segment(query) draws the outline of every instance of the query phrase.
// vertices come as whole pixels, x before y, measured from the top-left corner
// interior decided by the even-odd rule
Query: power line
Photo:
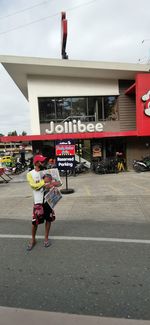
[[[58,15],[58,13],[55,14],[50,16],[44,17],[40,19],[36,20],[26,24],[20,25],[20,26],[9,29],[6,31],[0,33],[0,35],[2,35],[8,33],[12,31],[17,30],[21,28],[23,28],[30,25],[34,24],[47,19],[50,18],[54,17]],[[60,12],[59,13],[60,15]]]
[[[48,1],[44,1],[44,2],[39,3],[30,7],[25,8],[21,10],[15,12],[7,15],[5,16],[0,16],[0,20],[6,19],[7,18],[21,13],[29,10],[36,7],[46,4]]]
[[[30,25],[34,24],[47,19],[52,18],[56,16],[60,15],[60,11],[52,15],[47,16],[37,20],[32,21],[29,23],[18,26],[7,30],[3,32],[0,32],[0,36],[1,35],[8,33],[12,31],[17,30],[21,28],[23,28]],[[93,3],[97,1],[98,0],[93,0],[86,2],[82,4],[72,7],[66,9],[67,12],[70,11],[74,10],[79,8]]]

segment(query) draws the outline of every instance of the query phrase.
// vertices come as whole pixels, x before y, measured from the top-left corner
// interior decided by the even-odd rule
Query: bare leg
[[[38,226],[37,225],[33,225],[32,223],[32,239],[31,243],[34,244],[35,244],[36,240],[35,239],[36,233]]]
[[[45,238],[44,242],[48,242],[48,239],[51,226],[51,222],[47,221],[46,220],[45,227]]]
[[[37,225],[33,225],[32,223],[32,237],[31,241],[28,245],[27,249],[28,251],[32,250],[32,249],[36,243],[35,236],[36,236],[36,232],[38,227]]]

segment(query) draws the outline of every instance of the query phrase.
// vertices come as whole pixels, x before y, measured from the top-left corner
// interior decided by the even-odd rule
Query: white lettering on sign
[[[142,100],[145,104],[144,111],[145,115],[149,116],[150,118],[150,89],[147,93],[142,96]]]
[[[55,125],[55,124],[52,120],[50,123],[50,129],[46,129],[45,131],[47,134],[51,134],[58,133],[56,134],[67,133],[77,133],[94,132],[102,132],[103,130],[103,124],[99,122],[100,123],[93,124],[95,123],[87,123],[87,124],[80,121],[73,120],[68,122],[66,120],[63,124],[59,124]]]
[[[68,157],[67,158],[65,157],[57,157],[57,161],[59,162],[63,162],[66,161],[64,162],[68,161],[66,162],[70,161],[68,162],[72,161],[70,162],[74,161],[74,157],[70,157],[72,158]]]
[[[74,155],[73,157],[57,157],[57,165],[60,170],[60,166],[63,170],[63,168],[73,168],[74,163],[75,159]]]

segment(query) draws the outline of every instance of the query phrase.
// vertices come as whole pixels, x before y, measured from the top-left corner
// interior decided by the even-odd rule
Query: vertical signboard
[[[150,133],[150,73],[139,73],[136,78],[136,115],[137,127],[138,135],[149,135]]]
[[[75,163],[75,145],[74,140],[70,140],[66,139],[68,140],[56,141],[56,158],[57,168],[60,170],[70,170],[74,169]]]

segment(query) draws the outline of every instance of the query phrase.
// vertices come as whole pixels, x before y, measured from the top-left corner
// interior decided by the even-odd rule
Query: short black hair
[[[52,179],[52,175],[50,173],[46,173],[45,175],[44,173],[43,179],[46,177],[48,177]]]

